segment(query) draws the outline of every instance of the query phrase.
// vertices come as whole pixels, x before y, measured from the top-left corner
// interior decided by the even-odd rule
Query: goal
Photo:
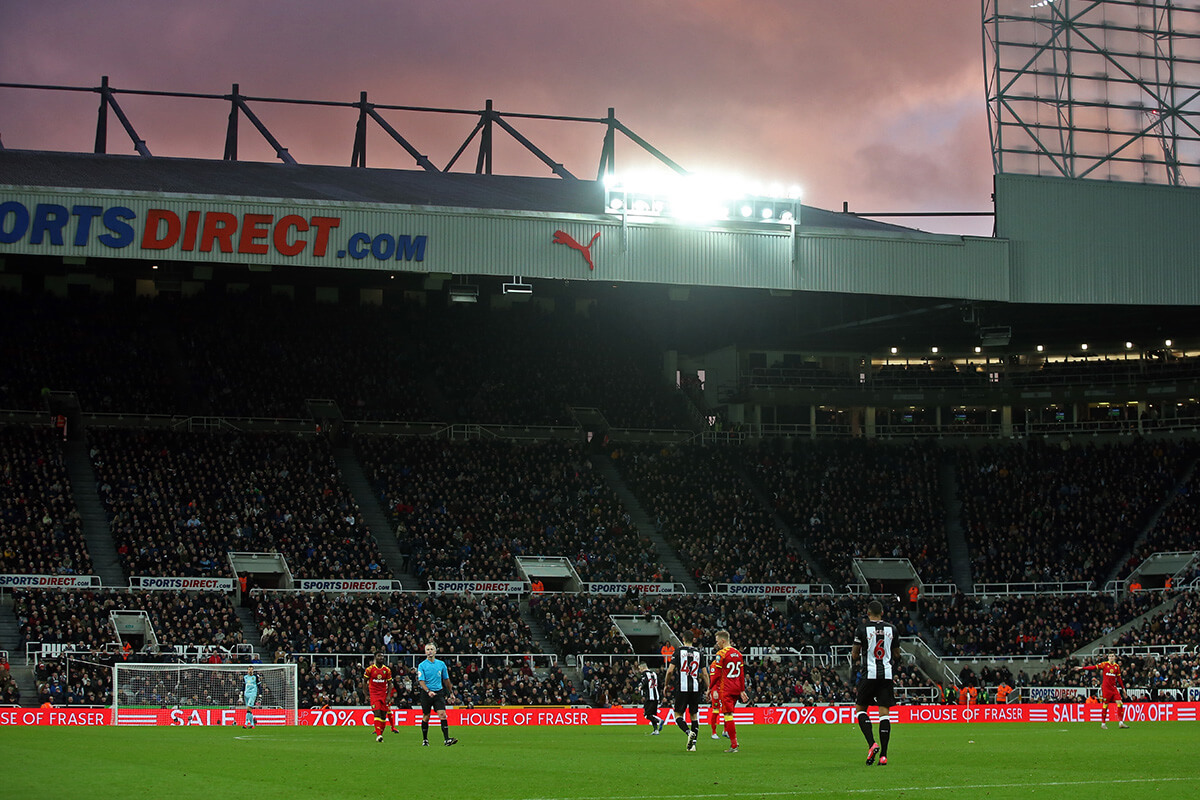
[[[242,724],[244,678],[248,664],[118,663],[113,666],[113,719],[115,724],[237,724]],[[292,664],[254,664],[255,673],[260,677],[260,691],[255,710],[256,721],[267,724],[298,724],[297,665]]]

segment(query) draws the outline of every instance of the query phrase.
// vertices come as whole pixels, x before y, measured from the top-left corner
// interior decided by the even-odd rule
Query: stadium
[[[365,796],[380,763],[454,782],[446,797],[845,796],[906,787],[920,796],[1070,796],[1196,787],[1182,766],[1200,703],[1200,6],[1106,1],[1066,15],[1066,3],[983,2],[989,120],[995,170],[992,237],[926,233],[899,216],[823,209],[787,189],[706,183],[608,111],[588,118],[498,110],[3,83],[0,90],[100,99],[94,153],[51,152],[11,140],[0,146],[0,732],[16,764],[18,790],[52,785],[63,734],[95,776],[96,797],[144,776],[141,753],[180,770],[147,778],[147,792],[243,791],[205,766],[221,760],[234,772],[279,763],[254,792],[271,797],[310,758],[361,766],[370,783],[300,778],[295,791],[322,796]],[[684,758],[683,739],[640,739],[648,731],[636,663],[660,670],[685,632],[695,636],[708,662],[716,631],[729,630],[745,659],[749,701],[733,714],[747,744],[728,782],[630,779],[648,752]],[[890,779],[831,777],[860,763],[851,644],[869,601],[880,601],[901,637]],[[364,729],[373,725],[364,672],[382,652],[396,679],[385,744],[415,737],[422,704],[416,670],[434,641],[450,679],[449,724],[465,745],[385,760]],[[223,160],[171,157],[140,137],[129,98],[217,102],[229,114]],[[357,116],[348,166],[296,163],[287,133],[262,122],[262,108],[303,103]],[[413,113],[471,119],[472,131],[439,167],[398,121]],[[1075,668],[1116,660],[1123,682],[1130,742],[1101,737],[1098,723],[1111,719],[1095,674]],[[581,124],[596,132],[597,174],[575,176],[555,159],[554,125]],[[254,663],[263,689],[253,715],[263,730],[246,731],[245,667]],[[517,149],[544,168],[538,175],[503,174],[502,153]],[[367,142],[411,157],[411,168],[369,166]],[[625,177],[625,157],[655,163],[657,179]],[[722,731],[709,708],[700,712],[701,748]],[[952,766],[981,759],[1000,766],[964,777]],[[248,139],[276,161],[239,160]],[[799,747],[809,773],[780,775]]]

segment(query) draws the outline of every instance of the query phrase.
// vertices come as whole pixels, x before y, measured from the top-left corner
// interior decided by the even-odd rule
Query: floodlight
[[[746,204],[741,206],[740,210],[741,216],[745,218],[749,218],[753,213],[753,208],[750,204]]]
[[[1130,341],[1126,341],[1125,344],[1125,348],[1128,350],[1133,348],[1133,343]]]
[[[891,347],[890,349],[890,353],[893,354],[897,354],[899,348],[895,347]]]
[[[531,284],[525,282],[518,276],[514,276],[513,281],[502,284],[502,294],[514,294],[527,295],[533,293],[533,288]]]
[[[1173,345],[1173,341],[1171,339],[1167,339],[1163,342],[1166,347],[1170,347]]]
[[[1080,349],[1084,351],[1088,350],[1089,345],[1087,343],[1083,343],[1080,345]]]
[[[940,351],[938,346],[932,346],[931,349],[931,353],[936,354]]]
[[[789,223],[794,221],[794,216],[793,212],[789,210],[790,211],[784,211],[780,216],[780,221]]]
[[[1045,351],[1044,350],[1044,346],[1040,344],[1036,346],[1036,351],[1040,353]]]
[[[764,207],[761,211],[761,215],[762,219],[767,220],[772,219],[774,212],[771,207]]]

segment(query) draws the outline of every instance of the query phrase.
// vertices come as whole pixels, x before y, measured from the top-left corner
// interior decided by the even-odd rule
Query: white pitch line
[[[695,798],[763,797],[785,797],[822,795],[880,793],[881,787],[864,788],[812,789],[781,792],[764,792],[742,791],[734,793],[700,793],[669,795],[665,794],[605,796],[570,796],[546,798],[520,798],[520,800],[688,800]],[[928,786],[886,787],[887,792],[915,792],[981,790],[1005,788],[1027,788],[1125,784],[1138,784],[1180,782],[1200,782],[1200,776],[1190,778],[1186,777],[1040,782],[961,785],[936,785]]]

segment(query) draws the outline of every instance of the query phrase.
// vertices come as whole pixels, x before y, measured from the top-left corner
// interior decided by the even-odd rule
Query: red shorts
[[[1101,697],[1102,702],[1106,704],[1122,704],[1122,699],[1119,690],[1114,689],[1110,692],[1102,692]]]
[[[739,699],[739,695],[723,695],[720,696],[719,711],[724,714],[732,714]]]
[[[371,711],[375,717],[384,718],[386,719],[390,711],[388,703],[386,701],[380,702],[372,699],[371,704]]]

